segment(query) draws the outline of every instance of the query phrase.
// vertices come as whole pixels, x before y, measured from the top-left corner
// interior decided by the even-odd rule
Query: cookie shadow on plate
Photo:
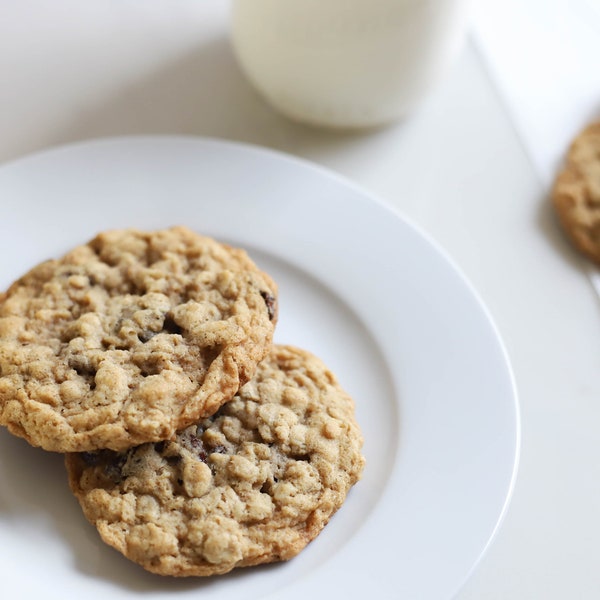
[[[24,535],[31,537],[31,523],[35,524],[36,535],[39,531],[39,539],[29,539],[27,543],[43,545],[50,535],[61,545],[66,546],[72,557],[71,564],[64,567],[75,569],[84,576],[107,581],[134,592],[139,592],[167,590],[172,592],[194,589],[200,590],[221,584],[230,579],[243,577],[246,571],[265,570],[277,568],[278,564],[236,570],[226,575],[207,578],[194,577],[186,578],[165,577],[153,574],[127,559],[102,541],[97,531],[85,518],[78,502],[69,489],[63,455],[33,447],[23,440],[12,435],[5,428],[0,428],[0,531],[3,523],[19,529],[19,524],[23,523]]]
[[[171,592],[195,590],[201,593],[211,588],[218,587],[234,580],[240,579],[253,573],[277,569],[282,563],[260,565],[255,567],[235,569],[229,573],[207,577],[179,577],[163,576],[146,571],[142,567],[127,559],[116,550],[103,543],[96,531],[83,517],[82,529],[87,526],[87,530],[79,533],[80,537],[86,538],[84,545],[81,540],[75,543],[93,549],[84,555],[79,555],[74,552],[74,563],[77,570],[87,576],[111,582],[123,589],[138,593],[155,592]]]

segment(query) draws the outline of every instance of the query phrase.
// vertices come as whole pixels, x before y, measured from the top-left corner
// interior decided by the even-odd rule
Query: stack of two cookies
[[[246,253],[179,227],[152,232],[125,230],[105,232],[59,259],[45,262],[31,270],[0,296],[0,423],[17,435],[46,450],[65,453],[70,485],[89,521],[96,526],[103,540],[151,572],[177,576],[220,574],[238,567],[292,558],[314,538],[342,504],[350,487],[360,478],[363,466],[361,433],[355,421],[353,402],[322,362],[302,349],[271,345],[278,312],[277,285],[250,260]]]

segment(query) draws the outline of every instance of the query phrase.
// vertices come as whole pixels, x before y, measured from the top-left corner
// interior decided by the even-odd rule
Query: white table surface
[[[548,200],[548,160],[556,160],[557,150],[542,164],[527,130],[525,116],[534,112],[504,88],[484,41],[489,19],[470,37],[451,73],[410,117],[393,127],[367,133],[339,134],[310,129],[287,121],[269,109],[247,84],[236,65],[227,36],[228,3],[223,0],[86,0],[9,0],[0,4],[0,163],[58,144],[101,136],[146,133],[181,133],[213,136],[267,146],[310,159],[346,175],[401,210],[437,239],[472,281],[492,313],[510,354],[519,390],[522,421],[522,444],[519,474],[509,510],[498,535],[459,596],[459,600],[600,598],[600,435],[599,302],[586,278],[584,265],[558,232]],[[557,118],[569,128],[590,115],[581,113],[565,115],[563,104]],[[553,104],[545,105],[551,121]]]

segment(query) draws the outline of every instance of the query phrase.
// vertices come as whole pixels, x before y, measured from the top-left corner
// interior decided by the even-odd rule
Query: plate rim
[[[251,143],[205,136],[173,134],[142,134],[132,135],[106,136],[77,141],[41,149],[7,161],[0,164],[0,179],[5,171],[62,153],[76,152],[91,146],[139,143],[149,144],[158,143],[164,144],[185,142],[191,144],[216,145],[266,156],[298,165],[302,168],[308,168],[354,192],[364,200],[386,211],[394,218],[399,220],[427,243],[439,256],[452,271],[474,300],[490,328],[501,355],[511,394],[511,405],[514,416],[514,432],[515,444],[513,454],[511,477],[504,495],[502,506],[486,544],[482,547],[477,558],[457,588],[449,597],[454,597],[469,579],[477,568],[495,539],[504,521],[512,499],[518,475],[521,450],[521,414],[519,394],[515,375],[507,349],[499,329],[491,312],[477,290],[447,250],[421,226],[387,201],[346,176],[328,167],[305,158],[290,154],[280,150]]]

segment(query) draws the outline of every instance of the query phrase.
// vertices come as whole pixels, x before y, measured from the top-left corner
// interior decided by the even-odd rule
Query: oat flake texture
[[[17,281],[0,297],[0,423],[35,446],[58,452],[90,451],[101,448],[120,450],[145,442],[167,439],[177,431],[216,411],[227,400],[253,375],[257,364],[269,352],[277,316],[277,291],[274,282],[251,261],[247,254],[180,226],[152,232],[129,229],[105,232],[57,260],[43,262]]]
[[[345,500],[350,487],[360,478],[364,465],[361,433],[354,417],[354,403],[320,360],[302,349],[275,345],[270,355],[259,366],[254,378],[214,415],[189,427],[170,441],[141,445],[121,454],[109,451],[66,455],[70,485],[89,521],[96,526],[103,540],[146,569],[166,576],[204,576],[225,573],[236,567],[290,559],[314,539]]]

